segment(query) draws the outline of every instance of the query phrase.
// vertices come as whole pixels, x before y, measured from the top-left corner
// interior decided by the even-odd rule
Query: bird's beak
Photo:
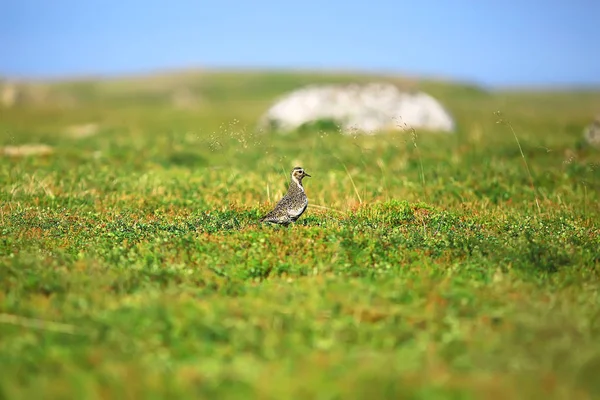
[[[304,176],[309,177],[311,177],[311,175],[310,175],[305,172],[304,175]]]

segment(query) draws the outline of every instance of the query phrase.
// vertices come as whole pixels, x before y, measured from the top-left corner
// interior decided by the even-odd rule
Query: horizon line
[[[577,90],[600,91],[600,83],[522,83],[486,84],[473,79],[448,76],[440,74],[422,74],[386,69],[377,69],[330,67],[332,68],[277,66],[257,66],[253,65],[243,66],[224,65],[220,66],[207,66],[195,65],[191,66],[153,67],[114,72],[103,72],[23,75],[7,74],[0,73],[0,82],[55,83],[61,83],[87,81],[100,81],[126,79],[150,78],[159,76],[210,73],[268,73],[340,75],[354,75],[359,76],[403,79],[417,81],[429,81],[443,83],[474,86],[487,90],[511,91],[516,90],[534,90],[538,91],[557,90]]]

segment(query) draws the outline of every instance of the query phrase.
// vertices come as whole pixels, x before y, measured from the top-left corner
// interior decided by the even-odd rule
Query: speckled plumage
[[[260,222],[266,222],[284,225],[287,225],[297,220],[305,211],[308,205],[308,199],[305,193],[302,181],[303,177],[311,177],[300,167],[295,167],[291,172],[291,178],[288,190],[286,194],[276,205],[273,210],[260,219]]]

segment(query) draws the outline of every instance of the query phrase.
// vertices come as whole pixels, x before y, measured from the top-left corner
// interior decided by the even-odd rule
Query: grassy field
[[[600,92],[491,92],[470,85],[386,78],[406,86],[423,88],[441,100],[454,113],[459,129],[455,135],[411,131],[370,136],[345,136],[335,132],[299,132],[285,136],[254,131],[254,122],[278,95],[305,83],[366,80],[370,77],[283,73],[204,72],[104,81],[59,82],[36,89],[70,101],[0,110],[0,146],[45,143],[54,151],[47,155],[0,158],[0,399],[206,398],[431,399],[600,399],[600,152],[582,143],[582,129],[600,109]],[[311,206],[295,226],[284,228],[257,225],[257,221],[287,189],[289,170],[299,164],[313,176],[304,180]],[[173,105],[172,91],[188,88],[187,107]],[[76,135],[73,124],[97,124],[94,135]]]

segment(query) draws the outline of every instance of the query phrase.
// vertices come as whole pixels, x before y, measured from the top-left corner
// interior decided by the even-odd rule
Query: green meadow
[[[583,142],[582,131],[600,109],[600,91],[492,91],[470,84],[415,79],[289,72],[194,71],[150,76],[31,83],[30,91],[51,101],[0,109],[0,146],[46,144],[52,151],[36,155],[0,155],[0,399],[115,399],[119,398],[246,399],[600,399],[600,151]],[[422,89],[440,100],[456,118],[457,133],[447,134],[407,129],[375,135],[343,135],[334,128],[309,127],[286,135],[257,130],[257,119],[279,95],[308,83],[366,81],[374,79],[392,81],[403,87]],[[313,176],[303,181],[311,205],[297,223],[287,228],[256,223],[287,190],[290,170],[298,164]],[[90,132],[72,127],[94,124]]]

